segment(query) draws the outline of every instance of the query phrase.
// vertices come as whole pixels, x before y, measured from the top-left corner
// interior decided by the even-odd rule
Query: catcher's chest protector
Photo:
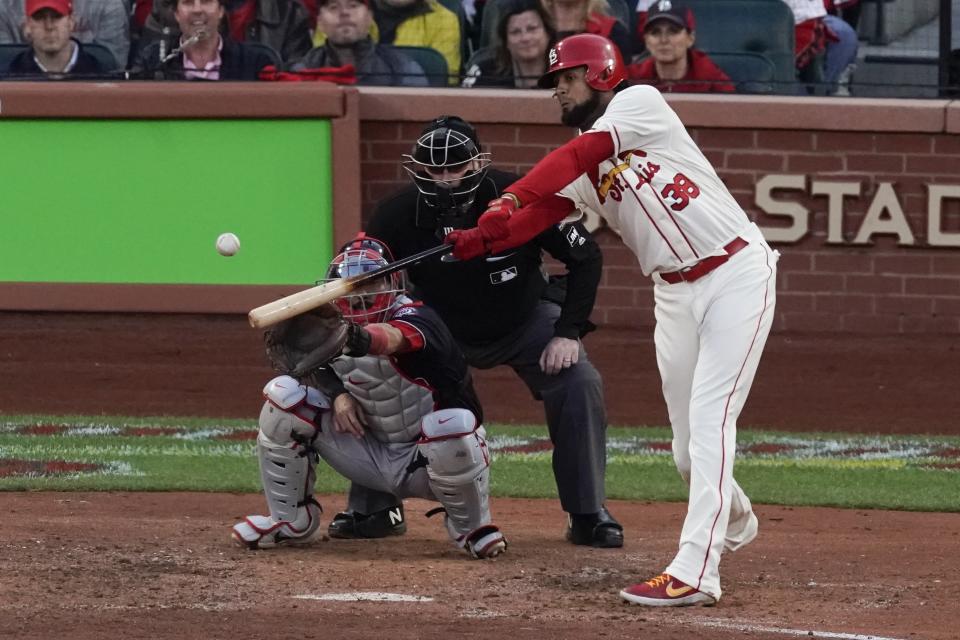
[[[367,431],[381,442],[412,442],[418,440],[420,433],[420,422],[423,416],[435,410],[432,391],[409,380],[398,372],[389,358],[377,356],[366,356],[358,358],[343,356],[330,363],[333,369],[348,391],[361,405],[368,418]]]

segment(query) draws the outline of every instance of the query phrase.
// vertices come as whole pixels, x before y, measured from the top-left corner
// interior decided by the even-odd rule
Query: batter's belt
[[[749,244],[747,240],[738,237],[723,247],[726,255],[710,256],[691,266],[678,271],[659,273],[660,277],[668,284],[676,284],[680,282],[693,282],[707,275],[714,270],[727,262],[730,258]]]

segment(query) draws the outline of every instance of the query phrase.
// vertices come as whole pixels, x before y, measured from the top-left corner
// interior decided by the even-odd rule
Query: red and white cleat
[[[716,604],[716,599],[665,573],[651,579],[620,591],[620,597],[632,603],[648,606],[681,606],[698,605],[710,606]]]

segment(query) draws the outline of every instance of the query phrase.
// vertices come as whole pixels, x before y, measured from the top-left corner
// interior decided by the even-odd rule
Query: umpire
[[[438,312],[460,345],[470,365],[483,370],[502,364],[512,368],[544,407],[553,449],[553,470],[562,507],[569,515],[567,537],[574,544],[601,547],[622,547],[623,529],[605,508],[606,420],[601,376],[588,360],[580,338],[593,327],[589,321],[602,271],[602,252],[585,228],[579,222],[550,228],[519,248],[501,254],[462,262],[431,258],[407,269],[413,293]],[[497,197],[519,176],[489,168],[490,154],[481,152],[475,128],[457,116],[442,116],[428,124],[402,163],[414,183],[379,204],[366,227],[367,234],[387,244],[397,260],[437,245],[451,229],[473,227],[489,201]],[[543,249],[568,268],[565,277],[547,278],[542,265]]]

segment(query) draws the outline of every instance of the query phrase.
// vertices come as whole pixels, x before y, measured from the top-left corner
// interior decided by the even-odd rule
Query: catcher
[[[456,545],[477,558],[494,558],[506,549],[506,540],[491,518],[489,506],[489,458],[482,421],[482,411],[465,360],[446,327],[431,309],[406,298],[402,274],[396,273],[354,294],[279,324],[265,332],[268,357],[275,369],[284,374],[271,380],[264,389],[266,400],[260,415],[257,451],[269,515],[252,515],[233,526],[232,536],[237,543],[250,549],[309,544],[319,535],[321,507],[313,496],[317,455],[348,479],[399,505],[405,496],[438,500],[442,506],[427,513],[444,512],[447,532]],[[388,265],[386,248],[361,234],[332,260],[327,277],[344,278]],[[389,509],[374,519],[352,512],[337,515],[344,527],[389,526],[388,514],[402,522],[400,509]]]

